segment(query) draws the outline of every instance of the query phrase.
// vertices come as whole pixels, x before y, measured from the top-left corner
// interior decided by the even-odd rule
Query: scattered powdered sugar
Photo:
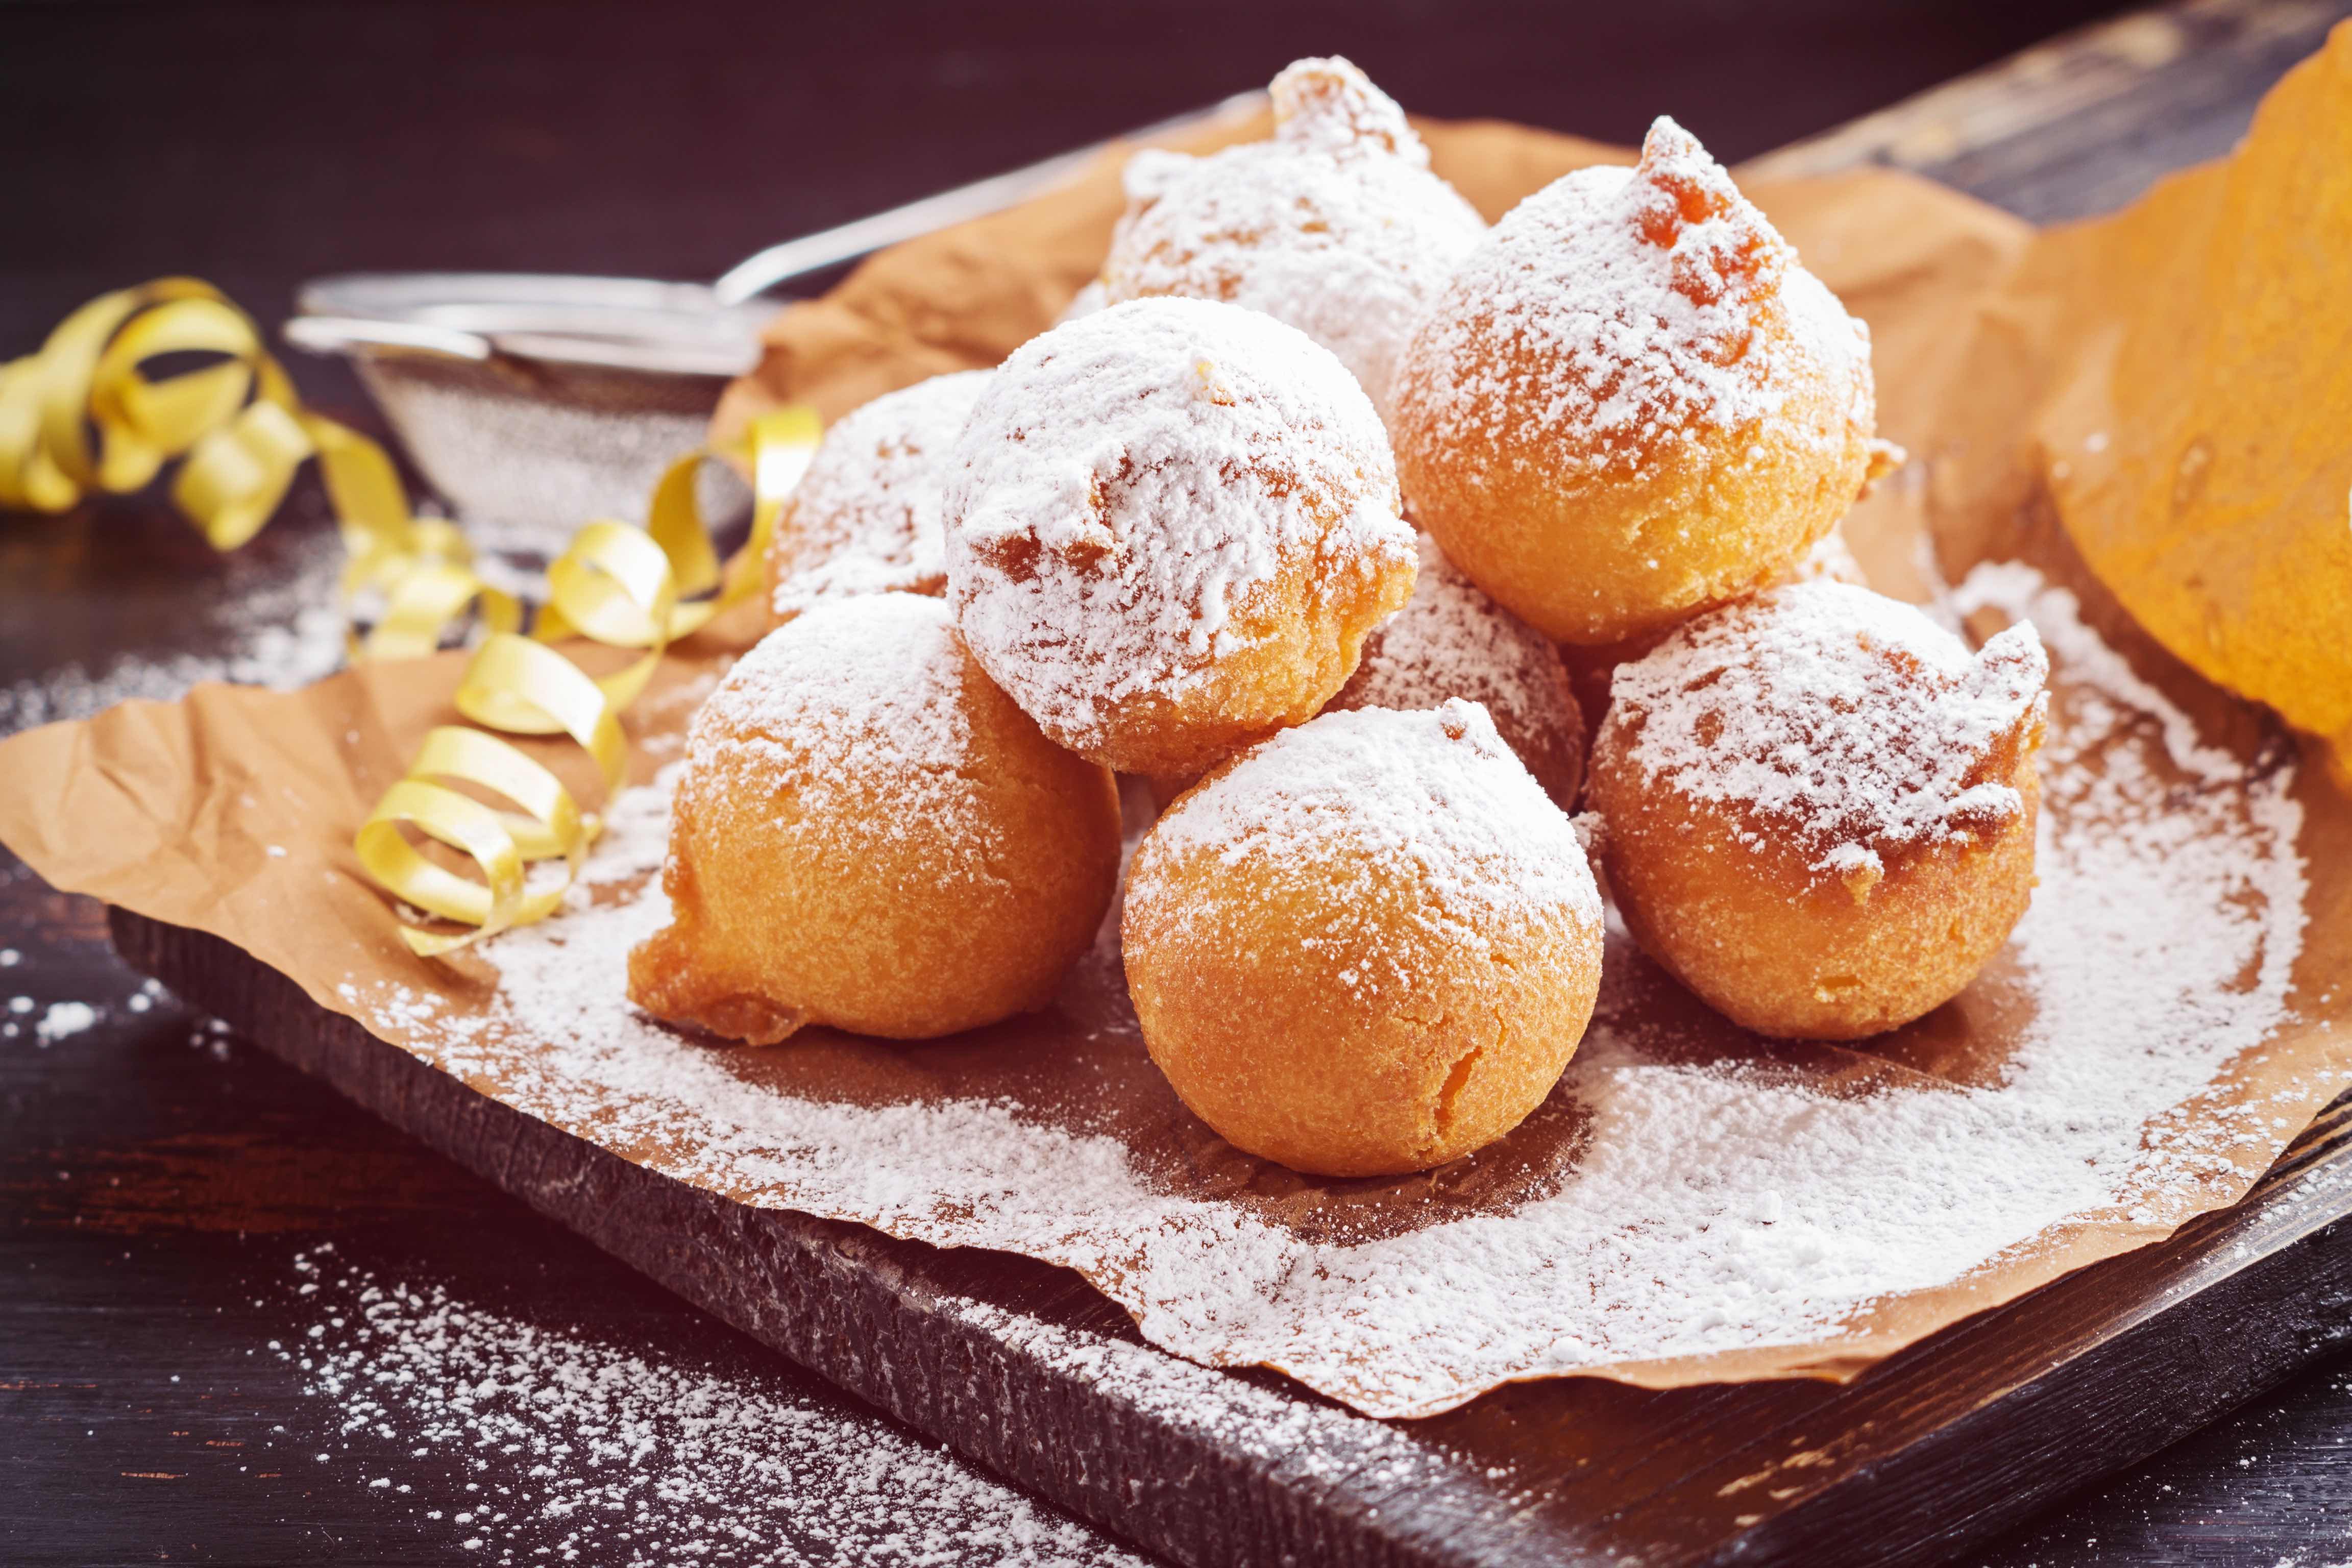
[[[35,1026],[37,1042],[44,1047],[81,1033],[94,1026],[99,1021],[99,1011],[90,1004],[76,1001],[51,1003]]]
[[[1868,337],[1695,139],[1664,117],[1650,129],[1637,167],[1594,166],[1572,172],[1528,197],[1498,222],[1457,271],[1410,346],[1399,375],[1449,443],[1545,447],[1552,461],[1633,472],[1659,447],[1768,419],[1782,409],[1789,387],[1823,379],[1853,385],[1857,417],[1869,418]],[[1811,421],[1789,421],[1777,434],[1790,441],[1814,435]],[[1513,429],[1494,426],[1507,409]]]
[[[884,1421],[790,1384],[668,1353],[640,1354],[451,1298],[442,1287],[386,1281],[321,1247],[295,1260],[310,1325],[270,1352],[308,1373],[305,1392],[332,1403],[335,1428],[323,1441],[391,1502],[427,1478],[436,1497],[462,1490],[463,1506],[410,1509],[425,1532],[486,1562],[646,1565],[677,1563],[990,1563],[1010,1568],[1117,1568],[1143,1561],[1091,1530]]]
[[[0,735],[58,721],[85,719],[129,699],[175,700],[199,681],[220,680],[290,690],[334,671],[344,662],[346,620],[338,604],[336,579],[345,553],[331,529],[310,532],[288,552],[289,539],[275,540],[267,554],[235,552],[215,564],[220,582],[203,595],[184,595],[173,612],[198,616],[198,623],[176,630],[173,639],[205,649],[159,656],[130,649],[95,663],[75,662],[0,684]]]
[[[1393,462],[1381,422],[1362,391],[1329,353],[1273,318],[1225,305],[1175,298],[1123,302],[1047,331],[1013,353],[983,394],[960,442],[946,510],[949,587],[961,631],[982,667],[1054,738],[1085,750],[1100,742],[1105,706],[1146,694],[1173,697],[1205,679],[1216,661],[1255,635],[1239,621],[1254,595],[1285,571],[1310,577],[1314,595],[1335,593],[1351,578],[1412,557],[1412,531],[1400,517]]]
[[[1296,877],[1324,889],[1353,866],[1366,887],[1407,867],[1423,895],[1414,906],[1418,930],[1393,937],[1369,932],[1360,943],[1367,963],[1407,964],[1432,942],[1479,952],[1534,924],[1551,925],[1562,911],[1587,931],[1601,918],[1600,895],[1575,830],[1504,743],[1484,708],[1455,699],[1433,710],[1333,711],[1272,737],[1168,811],[1141,846],[1131,899],[1142,898],[1155,868],[1200,853],[1271,889]],[[1187,910],[1160,909],[1154,919],[1184,926]],[[1407,966],[1392,978],[1407,993],[1418,978]]]
[[[829,428],[781,521],[771,558],[773,605],[779,615],[793,615],[828,598],[896,591],[938,595],[946,582],[940,519],[951,447],[993,373],[974,371],[939,375],[870,401]]]
[[[1557,801],[1571,800],[1581,771],[1572,765],[1582,749],[1582,721],[1565,667],[1555,646],[1489,597],[1445,558],[1433,540],[1423,535],[1414,593],[1405,607],[1366,638],[1357,670],[1327,708],[1419,710],[1434,708],[1454,698],[1485,706],[1497,728]],[[1564,778],[1544,776],[1555,760],[1571,764]]]
[[[346,991],[345,1004],[376,1028],[531,1113],[625,1145],[654,1167],[754,1204],[850,1219],[937,1244],[1011,1249],[1078,1269],[1132,1312],[1147,1340],[1207,1363],[1274,1365],[1371,1414],[1433,1414],[1511,1379],[1779,1345],[1828,1350],[1889,1296],[1950,1284],[2071,1223],[2166,1227],[2209,1205],[2263,1168],[2294,1129],[2212,1099],[2215,1084],[2283,1023],[2305,911],[2292,770],[2254,768],[2210,744],[2084,626],[2072,600],[2021,567],[1980,569],[1960,589],[1961,603],[2032,617],[2056,657],[2036,900],[1983,985],[2006,1017],[1995,1061],[1958,1084],[1897,1067],[1907,1035],[1827,1059],[1874,1069],[1866,1092],[1805,1076],[1777,1048],[1691,1053],[1645,998],[1665,983],[1613,931],[1595,1022],[1555,1097],[1580,1108],[1590,1131],[1559,1184],[1501,1212],[1475,1211],[1370,1241],[1317,1241],[1234,1200],[1176,1194],[1121,1139],[1049,1102],[916,1096],[884,1104],[790,1094],[730,1068],[735,1055],[683,1037],[635,1012],[624,995],[625,953],[667,918],[657,886],[627,894],[658,850],[657,787],[618,810],[565,914],[487,945],[501,983],[489,1014],[452,1012],[437,994]],[[1072,1048],[1141,1055],[1130,1024],[1110,1021]]]
[[[1694,799],[1738,804],[1785,828],[1815,856],[1814,869],[1838,872],[1881,864],[1881,853],[1991,833],[2023,812],[2023,801],[1994,760],[2045,711],[2048,661],[2031,623],[2011,626],[1975,653],[1917,608],[1842,582],[1817,580],[1788,584],[1695,618],[1643,658],[1619,667],[1612,677],[1611,714],[1600,743],[1622,746],[1646,778]]]
[[[961,698],[964,657],[945,606],[936,598],[887,593],[827,602],[769,634],[738,661],[695,716],[681,794],[718,800],[768,797],[789,783],[800,821],[824,821],[832,793],[847,785],[852,802],[865,799],[862,781],[887,775],[898,782],[896,798],[933,832],[952,826],[963,815],[955,773],[970,754],[971,734]],[[637,836],[627,832],[630,796],[622,796],[607,835],[625,853]],[[666,820],[638,818],[640,827],[666,832]],[[926,802],[940,809],[916,812]]]
[[[1113,237],[1101,279],[1107,302],[1165,294],[1221,300],[1267,313],[1306,332],[1341,359],[1384,413],[1397,362],[1421,316],[1486,229],[1477,212],[1429,167],[1426,149],[1396,104],[1344,58],[1299,60],[1276,78],[1271,89],[1276,122],[1274,140],[1228,148],[1203,157],[1150,149],[1134,154],[1126,177],[1129,206]]]
[[[2194,720],[2143,678],[2083,619],[2076,596],[2015,562],[1977,565],[1951,595],[1960,615],[1990,608],[2039,628],[2069,679],[2057,695],[2065,721],[2053,720],[2040,763],[2044,800],[2041,880],[2021,931],[2030,937],[2063,926],[2069,942],[2022,942],[2021,955],[2037,969],[2040,1031],[2053,1040],[2115,1041],[2115,1058],[2092,1049],[2023,1054],[2010,1079],[2012,1090],[2070,1105],[2137,1099],[2116,1091],[2116,1059],[2168,1081],[2179,1070],[2169,1058],[2175,1042],[2243,1037],[2252,1015],[2286,996],[2307,920],[2303,860],[2294,847],[2303,821],[2291,768],[2252,777],[2242,760],[2200,738]],[[2164,1163],[2195,1158],[2178,1133],[2155,1137],[2134,1182],[2158,1187],[2168,1177]],[[2147,1009],[2149,986],[2171,993],[2164,1023],[2139,1042],[2116,1037],[2115,1020]],[[2052,876],[2052,864],[2095,867],[2096,875]],[[2210,900],[2200,907],[2187,901],[2192,889]]]
[[[1221,1449],[1281,1462],[1286,1473],[1327,1487],[1381,1493],[1424,1479],[1461,1460],[1422,1434],[1411,1436],[1335,1405],[1309,1401],[1162,1353],[1147,1345],[1087,1332],[975,1300],[959,1303],[956,1314],[1003,1343],[1016,1347],[1049,1371],[1080,1378],[1098,1397],[1139,1407],[1167,1426],[1213,1438]],[[1486,1468],[1484,1479],[1502,1480],[1509,1472]]]

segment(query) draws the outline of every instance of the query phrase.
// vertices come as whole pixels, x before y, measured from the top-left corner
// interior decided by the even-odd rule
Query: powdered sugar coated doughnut
[[[1800,1037],[1857,1038],[1906,1023],[1957,994],[2006,939],[2032,894],[2037,786],[2034,761],[2046,716],[2046,657],[2030,624],[2011,626],[1974,653],[1916,608],[1846,584],[1820,580],[1785,585],[1702,616],[1614,675],[1612,707],[1595,744],[1587,799],[1608,825],[1604,857],[1619,910],[1642,946],[1717,1008],[1759,1032]]]
[[[672,921],[630,955],[630,997],[652,1014],[755,1043],[772,1043],[811,1023],[893,1037],[925,1037],[972,1027],[1045,1005],[1098,926],[1115,887],[1120,847],[1117,786],[1108,772],[1049,743],[968,658],[939,599],[885,593],[818,605],[768,636],[737,663],[693,721],[663,878]]]
[[[1542,631],[1565,642],[1607,644],[1658,628],[1766,582],[1838,521],[1863,486],[1877,451],[1866,329],[1851,318],[1693,137],[1663,118],[1650,131],[1637,167],[1578,170],[1526,199],[1492,229],[1423,321],[1399,371],[1393,416],[1402,478],[1417,519],[1475,583]]]
[[[1235,307],[1177,298],[1129,301],[1055,327],[1013,353],[981,399],[958,446],[945,510],[950,597],[972,655],[1053,740],[1126,773],[1193,774],[1250,742],[1316,713],[1354,670],[1363,636],[1411,595],[1415,536],[1400,516],[1391,455],[1370,400],[1337,360],[1294,328]]]
[[[1668,626],[1618,642],[1594,645],[1562,644],[1559,648],[1582,715],[1586,735],[1597,734],[1608,709],[1612,673],[1618,666],[1637,660],[1656,647],[1674,630]],[[1834,527],[1786,566],[1767,586],[1824,579],[1866,587],[1867,578],[1843,534],[1843,527]]]
[[[1430,711],[1339,710],[1275,737],[1212,773],[1161,817],[1136,852],[1121,923],[1126,973],[1148,1047],[1184,1102],[1233,1144],[1301,1171],[1369,1176],[1426,1168],[1470,1152],[1509,1131],[1549,1092],[1582,1036],[1596,996],[1601,953],[1601,900],[1575,829],[1511,753],[1481,708],[1457,700]]]
[[[1278,75],[1271,88],[1276,128],[1271,141],[1232,147],[1202,158],[1155,150],[1137,153],[1129,167],[1129,207],[1115,234],[1101,278],[1106,300],[1115,301],[1163,294],[1223,300],[1265,312],[1300,329],[1337,354],[1384,411],[1398,358],[1418,319],[1486,227],[1476,211],[1429,167],[1428,153],[1397,105],[1345,59],[1301,59]]]
[[[767,556],[773,611],[781,620],[829,598],[892,591],[939,595],[946,583],[940,517],[949,460],[956,437],[993,373],[977,370],[936,376],[871,400],[835,423],[828,431],[780,517]]]

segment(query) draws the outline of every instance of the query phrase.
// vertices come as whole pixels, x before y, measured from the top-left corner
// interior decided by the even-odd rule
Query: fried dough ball
[[[779,623],[826,599],[891,591],[940,595],[945,584],[940,519],[941,498],[954,441],[993,373],[977,370],[936,376],[873,399],[830,427],[779,518],[766,558],[772,608]]]
[[[950,596],[971,654],[1055,742],[1123,772],[1182,777],[1318,710],[1354,670],[1362,637],[1411,595],[1416,561],[1413,531],[1400,518],[1391,455],[1370,400],[1337,360],[1292,327],[1232,305],[1155,298],[1123,303],[1051,329],[1013,353],[982,398],[959,444],[945,512]]]
[[[1580,169],[1526,199],[1493,228],[1416,331],[1398,375],[1392,420],[1402,479],[1416,519],[1475,582],[1539,630],[1563,642],[1606,645],[1653,631],[1766,583],[1839,521],[1878,459],[1867,336],[1692,137],[1664,118],[1652,127],[1637,166]]]
[[[1571,809],[1582,781],[1586,730],[1558,647],[1477,589],[1425,536],[1420,542],[1419,574],[1409,604],[1366,639],[1357,671],[1325,710],[1432,710],[1454,698],[1484,705],[1501,737],[1558,805]]]
[[[1114,891],[1120,852],[1119,805],[1109,773],[1051,744],[965,654],[940,600],[887,593],[815,606],[768,636],[739,661],[695,718],[676,800],[664,883],[673,920],[630,955],[630,996],[649,1014],[754,1044],[772,1044],[810,1024],[897,1038],[926,1038],[981,1026],[1045,1005],[1069,966],[1089,944]]]
[[[1365,638],[1357,670],[1323,710],[1434,709],[1455,698],[1484,705],[1504,740],[1559,806],[1572,809],[1583,778],[1588,731],[1562,651],[1475,587],[1423,535],[1413,595],[1404,608]],[[1155,806],[1162,811],[1200,779],[1196,774],[1145,780]]]
[[[1429,170],[1429,154],[1400,108],[1348,60],[1336,58],[1298,60],[1276,78],[1270,90],[1276,126],[1272,140],[1228,148],[1203,157],[1149,149],[1134,154],[1126,175],[1129,206],[1115,233],[1100,279],[1107,302],[1161,295],[1220,300],[1263,311],[1298,328],[1339,357],[1385,415],[1396,363],[1417,321],[1486,228],[1482,217],[1452,186]]]
[[[1559,650],[1579,703],[1587,734],[1597,733],[1608,710],[1612,675],[1616,667],[1645,656],[1671,633],[1671,627],[1611,644],[1590,646],[1562,645]],[[1843,535],[1842,527],[1834,527],[1776,575],[1772,584],[1825,579],[1867,587],[1867,578]]]
[[[1722,1014],[1762,1035],[1852,1040],[1905,1025],[1957,994],[2007,938],[2032,896],[2038,790],[2035,757],[2045,726],[2047,659],[2031,625],[2012,626],[1974,653],[1916,608],[1848,584],[1819,580],[1777,588],[1701,616],[1616,674],[1614,700],[1594,746],[1586,799],[1607,825],[1602,857],[1612,895],[1630,931],[1651,955]]]
[[[1509,751],[1481,708],[1457,700],[1432,711],[1335,711],[1278,735],[1214,772],[1160,818],[1136,852],[1121,920],[1126,974],[1149,1050],[1186,1105],[1237,1148],[1304,1172],[1347,1177],[1425,1169],[1472,1152],[1511,1131],[1549,1094],[1581,1037],[1595,1002],[1602,950],[1601,900],[1575,830]]]

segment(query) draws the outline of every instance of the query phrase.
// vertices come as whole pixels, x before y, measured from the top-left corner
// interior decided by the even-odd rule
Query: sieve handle
[[[713,292],[721,306],[740,304],[776,285],[957,223],[999,211],[1066,181],[1113,146],[1158,139],[1248,116],[1263,109],[1267,98],[1262,89],[1233,96],[1209,107],[1147,125],[1126,134],[764,249],[729,270],[713,284]]]

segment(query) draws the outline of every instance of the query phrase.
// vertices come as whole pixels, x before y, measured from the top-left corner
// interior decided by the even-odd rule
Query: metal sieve
[[[1255,90],[1127,134],[760,251],[709,284],[569,275],[467,272],[358,273],[322,278],[302,286],[284,337],[302,350],[346,355],[425,479],[450,502],[478,547],[528,560],[554,554],[583,520],[604,514],[640,520],[646,495],[667,462],[700,444],[723,387],[759,363],[761,330],[775,310],[764,291],[909,238],[1008,207],[1068,180],[1117,143],[1160,141],[1259,112],[1266,96]],[[708,518],[740,513],[749,501],[746,488],[718,464],[706,465],[701,498]]]

